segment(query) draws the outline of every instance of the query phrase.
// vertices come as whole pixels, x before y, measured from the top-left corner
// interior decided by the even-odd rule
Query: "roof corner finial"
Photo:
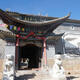
[[[47,12],[46,17],[48,17],[48,13]]]
[[[69,12],[68,16],[71,16],[71,12]]]
[[[42,15],[40,11],[39,14],[40,17]]]
[[[67,16],[65,16],[63,17],[69,18],[71,16],[71,12],[69,12]]]
[[[69,12],[67,16],[68,17],[72,16],[71,15],[71,12]]]

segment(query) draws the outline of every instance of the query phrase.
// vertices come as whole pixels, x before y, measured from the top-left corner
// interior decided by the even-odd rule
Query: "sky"
[[[36,15],[40,14],[44,16],[49,15],[47,16],[56,17],[61,17],[65,16],[69,13],[71,13],[70,19],[76,19],[80,20],[80,0],[0,0],[0,8],[4,10],[8,10],[7,9],[11,11],[16,12],[27,14],[32,14]]]

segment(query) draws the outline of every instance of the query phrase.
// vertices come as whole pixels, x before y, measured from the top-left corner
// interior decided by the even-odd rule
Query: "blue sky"
[[[0,8],[4,10],[9,9],[11,11],[23,13],[32,14],[38,15],[40,13],[45,16],[46,15],[48,14],[48,16],[57,17],[62,17],[66,15],[70,12],[71,12],[71,17],[69,18],[74,19],[79,19],[80,21],[80,0],[0,0]]]

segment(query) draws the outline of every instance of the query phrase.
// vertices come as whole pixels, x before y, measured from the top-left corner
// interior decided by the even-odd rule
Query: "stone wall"
[[[3,74],[3,64],[4,60],[2,59],[0,59],[0,80],[2,80]]]
[[[0,39],[0,59],[4,59],[5,53],[6,42],[4,40]]]
[[[79,74],[80,74],[80,58],[77,59],[77,58],[73,59],[62,59],[64,70],[65,68],[65,73],[71,75],[75,75],[76,73],[76,75]],[[52,67],[54,63],[54,59],[48,59],[48,67],[51,68],[52,68]]]
[[[59,50],[62,51],[60,47],[62,47],[63,44],[63,53],[69,53],[69,54],[80,54],[79,50],[80,50],[80,47],[79,46],[80,46],[79,42],[80,43],[80,24],[77,24],[77,23],[64,23],[58,27],[59,27],[54,31],[54,33],[60,34],[59,33],[64,33],[64,35],[62,36],[62,39],[63,39],[62,45],[61,46],[59,46],[59,48],[58,47],[56,47],[57,50],[56,51],[58,51]],[[60,44],[62,43],[60,41],[58,42]],[[74,51],[74,49],[78,49]],[[70,51],[73,51],[73,52]],[[58,45],[57,45],[58,46]],[[72,50],[71,50],[72,49]],[[74,52],[74,53],[73,52]]]

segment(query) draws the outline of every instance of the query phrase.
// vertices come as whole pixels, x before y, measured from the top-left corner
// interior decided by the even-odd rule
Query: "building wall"
[[[75,43],[76,43],[76,48],[79,48],[80,49],[79,43],[80,43],[80,39],[79,39],[80,36],[79,35],[80,35],[80,24],[77,24],[77,23],[64,23],[58,27],[58,28],[53,31],[54,33],[56,33],[56,34],[64,33],[64,35],[62,36],[62,39],[60,39],[57,41],[56,41],[54,46],[50,46],[50,45],[48,45],[47,54],[49,53],[49,54],[54,53],[52,55],[56,53],[61,52],[61,53],[66,53],[67,51],[66,51],[67,49],[71,49],[71,45],[73,47],[75,46]],[[76,40],[72,39],[72,43],[70,43],[71,41],[68,40],[66,40],[66,36],[67,38],[70,38],[70,36],[73,36],[73,38],[76,36]],[[4,30],[4,31],[10,31],[6,28],[4,26],[0,25],[0,30]],[[3,24],[2,20],[0,19],[0,24]],[[76,43],[78,39],[78,43]],[[70,46],[67,46],[67,45],[70,45]],[[62,39],[64,39],[62,40]],[[68,48],[66,49],[66,48]],[[74,49],[74,48],[73,48]],[[54,50],[54,51],[53,50]],[[53,51],[53,52],[52,51]],[[51,56],[51,55],[50,56]]]
[[[54,58],[55,52],[55,45],[52,45],[48,44],[47,47],[46,51],[47,55],[47,58],[50,59]]]
[[[15,56],[15,44],[13,43],[7,43],[5,49],[5,53],[6,55],[10,55]]]
[[[0,39],[0,59],[4,59],[5,55],[5,51],[6,43],[4,40]]]
[[[61,37],[60,39],[55,41],[56,42],[52,41],[51,43],[47,43],[47,55],[48,59],[53,59],[56,53],[57,54],[60,53],[58,54],[63,54],[64,52],[64,47],[63,49],[64,44],[62,43],[64,43]]]
[[[55,52],[56,54],[60,53],[63,54],[63,45],[62,38],[60,38],[60,39],[56,41],[55,46]]]
[[[79,33],[80,29],[80,24],[74,23],[64,23],[61,25],[56,29],[55,30],[54,32],[59,34],[60,33],[65,33],[63,32],[68,33]]]
[[[79,43],[80,43],[80,24],[76,24],[76,23],[65,23],[61,25],[54,31],[55,33],[59,34],[59,33],[64,33],[64,35],[62,36],[62,39],[63,39],[63,49],[65,49],[65,50],[63,50],[63,53],[80,54],[80,44]],[[59,46],[57,45],[57,46]],[[60,42],[61,43],[61,42]],[[61,50],[61,49],[60,49]],[[65,52],[64,52],[65,51]]]

